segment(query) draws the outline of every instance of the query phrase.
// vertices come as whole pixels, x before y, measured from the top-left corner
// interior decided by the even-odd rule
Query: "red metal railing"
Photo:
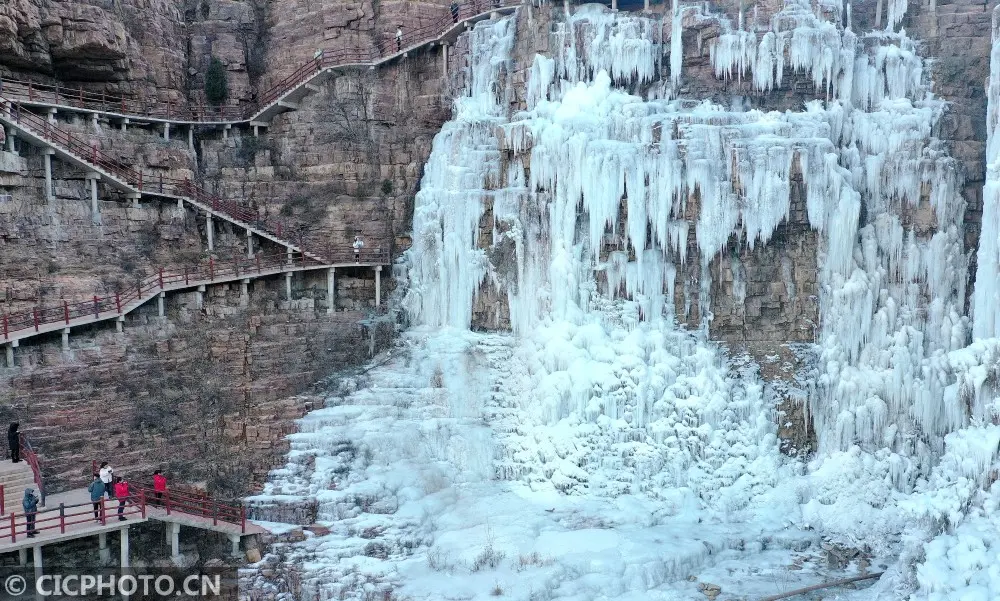
[[[170,101],[147,101],[124,95],[116,95],[10,79],[0,80],[0,95],[12,100],[38,104],[70,106],[106,113],[117,113],[127,116],[152,117],[184,122],[237,122],[250,120],[273,102],[306,82],[322,69],[355,65],[370,65],[438,38],[445,32],[459,23],[497,9],[521,4],[521,0],[473,0],[460,3],[456,15],[448,14],[440,19],[417,28],[406,28],[398,44],[393,31],[385,33],[373,48],[365,50],[357,49],[323,51],[321,56],[300,66],[296,71],[277,82],[260,95],[256,102],[237,106],[189,105],[181,106]]]
[[[143,497],[147,505],[151,507],[162,507],[168,515],[175,513],[207,519],[211,518],[214,527],[221,522],[240,526],[242,532],[246,532],[246,516],[245,507],[241,505],[231,505],[213,499],[206,494],[184,493],[169,491],[163,491],[157,500],[155,489],[140,486],[136,489]]]
[[[34,481],[38,489],[41,502],[44,506],[45,496],[45,490],[38,456],[31,444],[30,440],[24,432],[19,432],[20,454],[21,459],[27,463],[33,472]]]
[[[223,258],[212,256],[198,263],[183,266],[161,267],[134,286],[111,295],[95,296],[88,300],[75,302],[63,301],[57,305],[51,305],[13,313],[5,313],[0,320],[4,342],[26,331],[39,331],[41,327],[51,324],[69,325],[80,318],[93,316],[95,320],[123,315],[163,291],[181,289],[201,284],[278,273],[286,269],[303,265],[308,259],[298,252],[292,254],[290,263],[286,252],[268,254],[259,253],[252,257],[241,254]],[[372,246],[361,251],[361,262],[367,264],[388,264],[388,243]],[[26,438],[22,438],[22,456],[36,472],[36,483],[41,481],[37,468],[37,456],[31,450]],[[330,255],[341,259],[342,263],[354,262],[353,249],[347,244],[338,249],[329,248]]]
[[[253,210],[238,203],[207,192],[189,180],[161,176],[149,176],[107,155],[83,139],[52,124],[46,119],[31,112],[15,102],[10,102],[10,121],[19,127],[27,130],[85,163],[92,165],[137,191],[148,194],[185,198],[227,218],[238,225],[258,230],[288,244],[295,244],[287,239],[288,228],[278,219],[261,217]],[[4,110],[1,101],[0,110]],[[318,255],[310,258],[319,259]]]
[[[146,507],[159,507],[164,508],[167,515],[175,513],[207,518],[213,518],[213,526],[221,522],[240,525],[242,533],[246,531],[246,515],[244,506],[231,505],[214,500],[204,492],[163,491],[158,498],[157,491],[153,488],[145,486],[138,486],[130,484],[130,488],[138,493]],[[98,464],[96,460],[92,460],[92,473],[98,474]]]
[[[95,511],[92,503],[64,504],[35,512],[33,533],[37,533],[55,530],[62,534],[77,525],[90,525],[96,522],[106,526],[108,519],[117,519],[118,499],[111,499],[116,502],[110,507],[103,497],[98,503],[98,507]],[[8,540],[13,543],[29,534],[28,523],[28,513],[22,511],[12,513],[0,520],[0,540]],[[141,493],[126,497],[126,504],[120,516],[127,518],[133,516],[146,517],[146,502]]]

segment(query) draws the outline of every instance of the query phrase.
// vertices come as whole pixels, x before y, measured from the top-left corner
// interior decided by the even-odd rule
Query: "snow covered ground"
[[[931,94],[924,61],[905,34],[892,32],[907,5],[890,1],[889,30],[861,35],[822,19],[804,0],[790,0],[765,33],[727,26],[711,51],[717,77],[747,77],[761,91],[780,84],[783,65],[812,77],[819,98],[797,111],[763,113],[676,100],[682,16],[702,7],[674,5],[669,81],[656,81],[662,46],[649,19],[586,5],[551,30],[552,57],[535,56],[527,84],[527,110],[511,113],[510,62],[517,27],[512,17],[484,22],[471,29],[467,89],[434,143],[414,211],[414,242],[399,280],[403,305],[414,323],[388,361],[340,382],[325,406],[301,419],[286,468],[276,471],[257,505],[316,501],[316,522],[331,531],[275,550],[302,573],[301,599],[752,600],[827,580],[885,569],[878,582],[817,593],[813,598],[987,601],[1000,598],[1000,534],[991,474],[997,457],[998,344],[985,308],[974,341],[964,308],[968,256],[961,236],[965,209],[955,163],[931,133],[944,105]],[[792,164],[802,168],[809,223],[820,235],[821,326],[808,406],[821,448],[808,463],[779,453],[775,400],[751,363],[727,356],[703,334],[677,328],[673,302],[678,266],[694,260],[702,269],[699,315],[709,317],[708,264],[735,232],[752,244],[765,244],[788,212]],[[470,333],[474,301],[483,286],[508,299],[513,333]],[[902,207],[929,206],[935,222],[928,232],[906,227]],[[479,226],[488,206],[495,223],[493,249],[478,248]],[[694,225],[682,218],[685,204],[697,190],[700,214]],[[602,253],[609,227],[622,236],[623,248]],[[996,288],[977,288],[976,302],[987,308]],[[699,256],[687,256],[688,228],[693,228]],[[649,84],[649,98],[631,94],[638,84]],[[993,239],[980,256],[997,254]]]
[[[522,387],[534,380],[513,336],[419,329],[406,334],[393,359],[361,376],[344,380],[325,408],[308,414],[292,439],[291,461],[257,502],[274,502],[283,498],[314,498],[320,503],[317,521],[331,532],[282,549],[284,561],[304,568],[303,599],[365,599],[365,584],[403,599],[486,599],[498,594],[514,599],[705,599],[704,586],[721,586],[721,599],[753,598],[811,584],[826,576],[857,573],[861,557],[831,563],[818,532],[802,527],[801,497],[808,482],[777,454],[772,436],[758,468],[767,485],[754,492],[735,451],[719,460],[704,446],[694,460],[636,478],[643,457],[641,448],[587,448],[611,443],[612,433],[591,428],[570,416],[553,425],[549,416],[533,414],[531,398]],[[716,357],[704,356],[678,368],[679,380],[726,376]],[[724,427],[718,432],[733,450],[755,445],[753,432]],[[597,481],[595,494],[559,491],[576,474],[578,488],[589,477]],[[645,453],[671,459],[674,453],[649,448]],[[521,477],[530,466],[538,470],[537,479]],[[729,475],[733,481],[727,489],[716,481]],[[620,486],[613,495],[604,491],[610,482]],[[671,469],[670,482],[657,482]],[[689,433],[699,441],[714,437]]]

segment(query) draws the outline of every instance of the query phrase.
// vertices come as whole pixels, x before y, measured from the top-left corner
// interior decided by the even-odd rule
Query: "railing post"
[[[218,522],[218,505],[214,503],[213,508],[213,526],[216,526]]]
[[[144,520],[146,517],[146,506],[145,491],[142,489],[140,489],[140,503],[141,515]]]
[[[245,506],[241,505],[240,507],[241,519],[241,532],[244,533],[246,532],[246,510]]]
[[[184,268],[184,273],[185,285],[189,285],[189,281],[188,268],[186,265]]]
[[[170,495],[169,491],[164,491],[164,495],[165,507],[167,515],[170,515],[171,512]]]
[[[65,533],[65,507],[64,503],[60,503],[59,507],[60,525],[60,533],[63,534]]]
[[[256,262],[258,274],[262,273],[261,272],[261,259],[259,253],[256,257]],[[6,320],[6,315],[5,318]]]
[[[0,483],[0,514],[5,513],[5,498],[4,485]]]
[[[5,340],[9,338],[9,319],[7,314],[3,314],[3,328],[4,336]]]
[[[163,272],[164,272],[163,268],[159,268],[159,286],[161,290],[161,292],[164,288],[164,277]]]
[[[140,192],[143,190],[143,175],[142,171],[139,171],[138,176],[138,188]]]
[[[214,281],[214,258],[210,256],[209,261],[210,280]]]
[[[93,297],[94,309],[95,319],[99,319],[100,315],[100,299],[96,295]]]
[[[37,308],[33,308],[33,316],[34,326],[36,333],[39,329],[39,324],[40,322]]]
[[[68,301],[64,300],[64,319],[66,324],[69,324],[70,319],[69,312]]]
[[[115,295],[116,309],[118,314],[122,314],[121,304],[121,300],[120,293],[116,292]]]
[[[105,526],[107,522],[106,517],[106,506],[105,501],[106,499],[103,495],[100,500],[100,523]]]
[[[16,542],[16,528],[15,513],[11,513],[10,517],[11,539],[11,543]]]

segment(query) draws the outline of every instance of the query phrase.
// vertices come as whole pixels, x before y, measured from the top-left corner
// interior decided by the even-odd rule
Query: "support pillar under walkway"
[[[336,304],[336,268],[332,267],[328,269],[327,276],[327,301],[328,305],[326,313],[331,314],[335,312]]]
[[[14,340],[5,346],[6,363],[6,367],[11,368],[15,368],[15,356],[14,349],[19,347],[19,340]]]
[[[92,218],[97,222],[100,218],[98,199],[98,182],[102,176],[97,172],[90,171],[86,175],[86,179],[90,185]]]
[[[110,548],[108,547],[107,536],[107,532],[103,532],[98,534],[99,553],[99,557],[102,562],[108,562],[110,559]]]
[[[50,201],[54,200],[52,170],[52,158],[55,153],[54,149],[50,148],[46,148],[42,150],[44,157],[45,185],[46,200]]]
[[[213,219],[211,214],[209,213],[206,218],[206,229],[208,249],[210,251],[214,251],[214,242]]]
[[[40,580],[43,574],[43,564],[42,549],[41,545],[37,545],[33,547],[32,546],[33,552],[34,574],[36,583]]]
[[[129,527],[125,526],[120,531],[120,560],[122,569],[130,567],[129,538]]]

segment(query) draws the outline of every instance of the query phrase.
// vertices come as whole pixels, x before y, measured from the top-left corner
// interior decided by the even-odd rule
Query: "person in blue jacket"
[[[94,473],[92,482],[89,484],[88,489],[93,506],[95,521],[100,522],[100,512],[101,500],[105,493],[105,483],[100,479],[99,474]]]
[[[38,503],[39,499],[34,493],[34,489],[28,487],[25,491],[22,504],[26,516],[27,528],[27,534],[28,538],[33,538],[37,532],[35,529],[35,523]]]

